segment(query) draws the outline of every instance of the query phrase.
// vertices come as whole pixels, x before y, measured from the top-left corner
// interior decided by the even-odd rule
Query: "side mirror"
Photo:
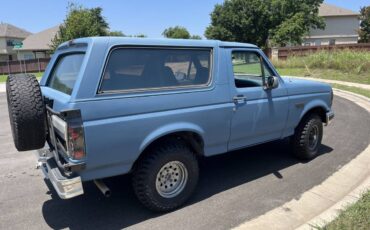
[[[265,89],[274,89],[278,87],[279,85],[279,81],[278,77],[274,76],[269,76],[268,78],[267,76],[266,82]]]

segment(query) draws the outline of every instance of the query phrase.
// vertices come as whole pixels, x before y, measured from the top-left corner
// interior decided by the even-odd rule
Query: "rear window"
[[[109,57],[103,76],[100,92],[120,90],[150,90],[172,87],[182,87],[202,85],[208,85],[210,77],[210,69],[211,49],[183,49],[143,48],[119,48],[112,51]]]
[[[77,54],[71,54],[61,57],[57,62],[50,77],[47,85],[51,88],[70,95],[71,94],[78,75],[81,67],[84,56],[81,52]]]

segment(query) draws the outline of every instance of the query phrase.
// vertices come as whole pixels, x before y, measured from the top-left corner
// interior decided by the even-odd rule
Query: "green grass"
[[[349,206],[343,211],[339,215],[336,219],[328,224],[322,228],[318,228],[316,229],[329,230],[338,230],[357,229],[361,230],[370,229],[370,191],[369,191],[363,195],[361,199],[354,204]]]
[[[253,75],[261,75],[261,67],[260,63],[255,63],[251,64],[239,64],[233,65],[233,69],[234,73],[246,74]]]
[[[331,84],[333,88],[335,88],[351,92],[362,95],[363,96],[370,98],[370,90],[368,90],[356,87],[349,86],[338,84]],[[370,217],[370,212],[369,214],[369,219]]]
[[[273,63],[281,75],[302,76],[309,76],[309,77],[326,79],[352,82],[366,84],[370,84],[370,52],[366,51],[357,51],[345,50],[337,51],[321,51],[304,56],[292,56],[283,61],[274,61]]]
[[[339,50],[334,50],[332,51],[320,51],[304,56],[290,56],[287,60],[281,61],[274,61],[274,65],[279,68],[296,68],[319,69],[330,69],[341,70],[342,72],[351,73],[357,74],[366,73],[370,76],[370,52],[366,51]]]
[[[280,75],[299,76],[305,77],[319,78],[324,79],[335,80],[351,82],[365,84],[370,84],[370,73],[354,73],[350,72],[350,73],[342,71],[343,70],[329,69],[320,69],[298,68],[280,68],[282,67],[278,68],[277,69]]]
[[[0,75],[0,83],[2,83],[6,81],[8,75]],[[30,73],[34,75],[39,79],[42,77],[43,73],[44,72],[41,72],[37,73]]]

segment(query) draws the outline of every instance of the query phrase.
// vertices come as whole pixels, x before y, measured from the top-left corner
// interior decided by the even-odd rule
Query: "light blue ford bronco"
[[[311,159],[317,155],[323,135],[323,123],[327,125],[334,115],[331,109],[334,93],[329,85],[311,81],[280,77],[268,59],[258,47],[250,44],[204,40],[141,39],[134,38],[101,37],[71,40],[59,46],[52,58],[40,82],[30,75],[9,75],[7,82],[7,95],[10,121],[15,145],[19,151],[38,150],[38,165],[61,198],[66,199],[83,194],[83,182],[93,181],[104,194],[109,196],[110,190],[103,182],[102,178],[131,173],[134,191],[141,202],[147,207],[156,211],[169,211],[181,206],[192,194],[199,179],[198,159],[288,137],[294,153],[300,159]]]

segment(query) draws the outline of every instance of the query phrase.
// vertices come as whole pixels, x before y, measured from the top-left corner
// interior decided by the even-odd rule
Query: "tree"
[[[125,37],[126,35],[121,31],[109,31],[108,34],[108,36],[120,36]]]
[[[360,27],[359,34],[360,38],[359,42],[363,43],[367,43],[370,42],[370,6],[366,6],[368,7],[362,7],[360,11],[360,16],[359,18],[361,22],[360,23]]]
[[[146,38],[147,36],[147,35],[139,33],[139,34],[134,35],[133,37],[142,38]]]
[[[288,44],[292,44],[294,45],[301,44],[303,37],[309,33],[310,29],[325,29],[325,23],[323,18],[318,15],[320,6],[324,1],[322,0],[272,0],[270,9],[271,15],[271,27],[269,31],[271,38],[271,42],[276,45],[282,46],[286,46]]]
[[[83,37],[96,36],[105,36],[109,34],[108,30],[109,28],[108,24],[102,15],[102,8],[99,7],[95,8],[85,8],[79,5],[69,4],[66,18],[63,23],[59,28],[58,32],[52,41],[51,48],[54,50],[62,43],[69,40]]]
[[[164,30],[162,34],[164,37],[169,38],[184,39],[188,39],[190,38],[190,34],[186,28],[184,27],[178,26],[174,26],[176,27],[170,27]]]
[[[189,38],[191,39],[200,40],[203,38],[201,36],[197,35],[193,35]]]
[[[318,9],[323,0],[229,0],[221,4],[216,4],[211,16],[211,25],[206,28],[205,36],[210,39],[217,39],[229,41],[233,41],[253,43],[264,48],[268,47],[269,41],[277,45],[284,46],[287,44],[298,44],[302,42],[302,37],[309,32],[310,28],[315,28],[323,29],[325,24],[322,18],[318,16]]]

